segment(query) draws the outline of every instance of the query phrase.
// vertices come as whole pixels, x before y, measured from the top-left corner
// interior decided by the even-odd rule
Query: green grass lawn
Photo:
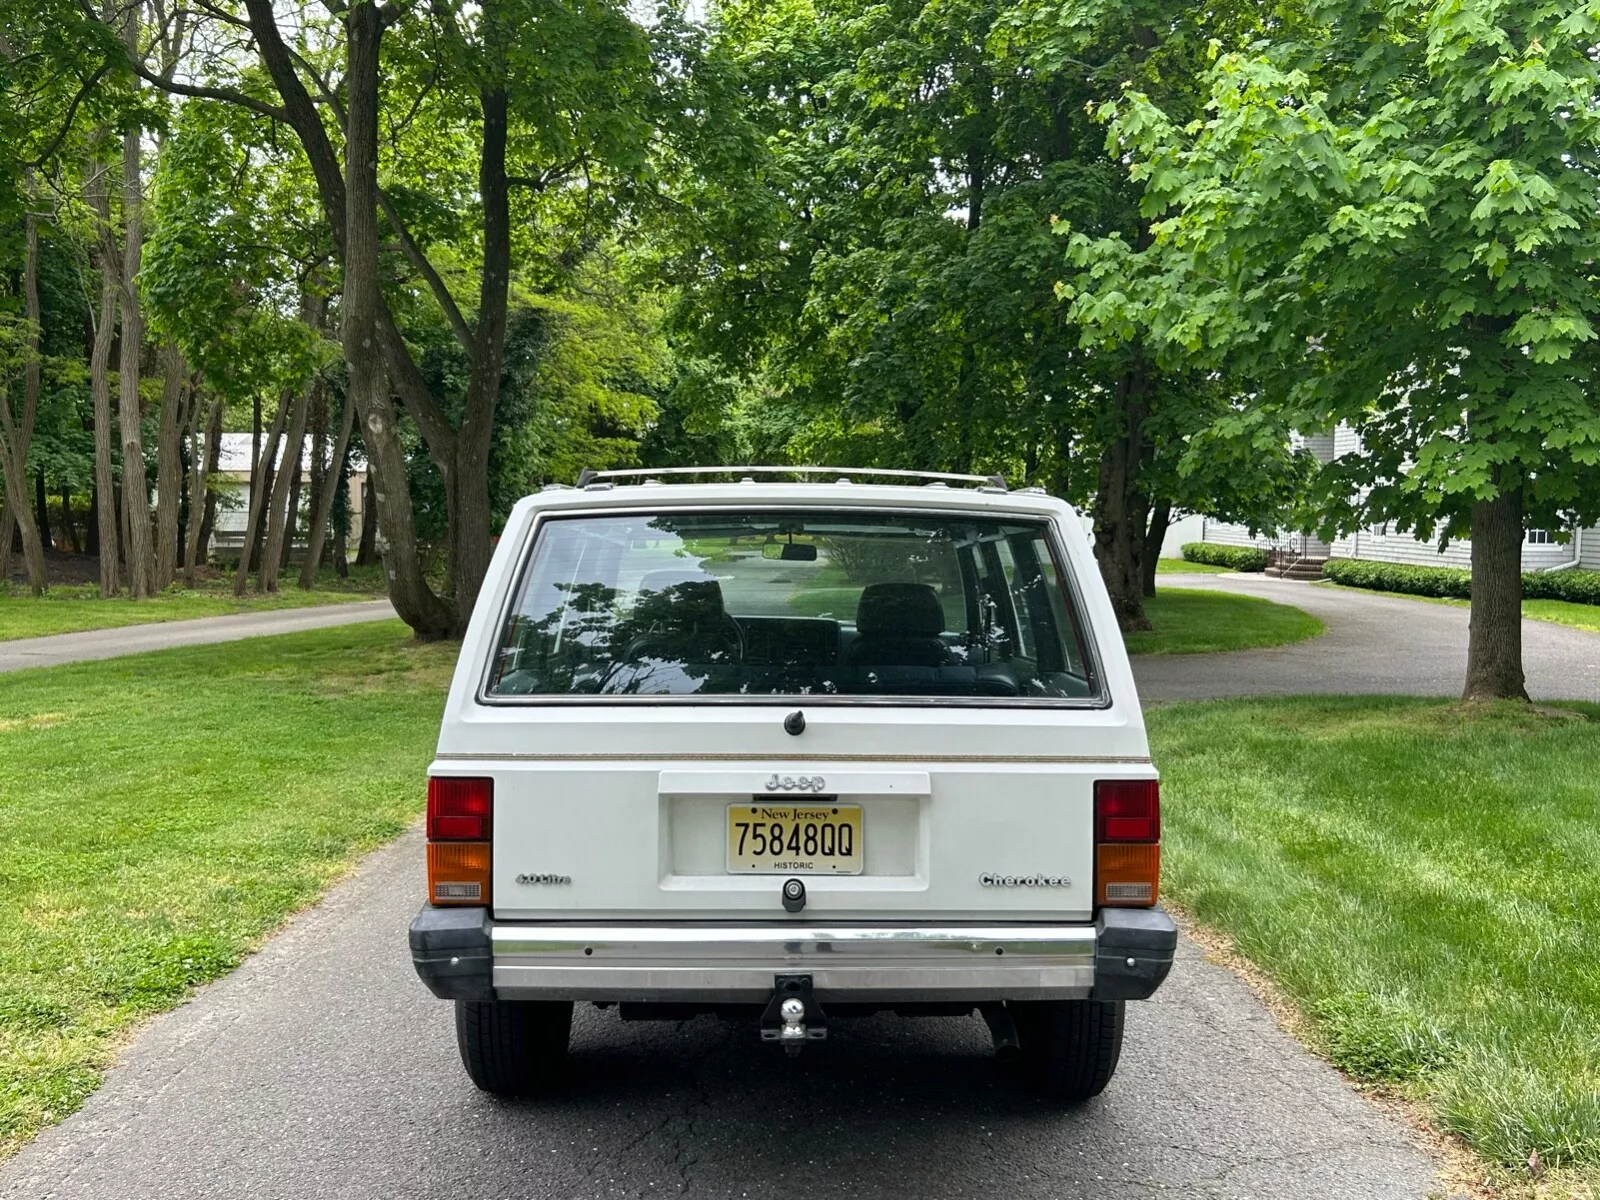
[[[1184,559],[1162,557],[1157,560],[1157,574],[1212,574],[1233,573],[1230,568],[1211,564],[1192,562]]]
[[[1581,604],[1561,600],[1537,599],[1523,601],[1522,612],[1525,618],[1551,622],[1587,631],[1600,632],[1600,606]]]
[[[215,616],[242,612],[303,607],[382,598],[386,593],[381,571],[353,572],[349,580],[340,580],[328,569],[319,574],[318,589],[304,593],[297,586],[298,570],[283,581],[281,592],[275,595],[256,594],[234,597],[230,580],[214,579],[193,590],[172,589],[148,600],[134,602],[125,597],[103,600],[94,586],[56,587],[37,599],[21,587],[0,585],[0,641],[78,631]]]
[[[40,1128],[73,1112],[95,1086],[119,1039],[140,1018],[175,1005],[195,986],[229,971],[287,916],[313,900],[363,853],[397,835],[424,807],[424,783],[456,647],[450,644],[415,645],[400,622],[383,622],[8,675],[0,686],[0,1159]]]
[[[1145,611],[1154,627],[1152,631],[1124,635],[1129,654],[1182,654],[1260,648],[1304,640],[1324,632],[1322,622],[1299,609],[1263,599],[1206,590],[1184,588],[1158,591],[1155,597],[1144,600]]]
[[[1149,712],[1153,746],[1164,777],[1165,890],[1203,923],[1225,932],[1303,1008],[1334,1063],[1358,1078],[1389,1084],[1430,1106],[1438,1121],[1494,1162],[1517,1168],[1535,1149],[1546,1165],[1568,1164],[1590,1182],[1600,1182],[1600,799],[1600,705],[1566,718],[1511,704],[1470,711],[1448,703],[1401,699],[1319,698],[1176,705]]]

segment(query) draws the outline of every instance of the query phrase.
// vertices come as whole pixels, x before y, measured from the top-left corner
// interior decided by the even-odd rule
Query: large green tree
[[[1600,4],[1519,0],[1408,0],[1381,5],[1335,0],[1313,6],[1313,26],[1219,60],[1210,72],[1207,116],[1191,126],[1137,92],[1112,106],[1112,150],[1133,157],[1152,223],[1148,247],[1079,243],[1075,253],[1087,269],[1125,257],[1078,298],[1079,311],[1107,323],[1134,318],[1165,346],[1239,362],[1266,382],[1253,408],[1311,431],[1347,421],[1362,437],[1363,452],[1340,458],[1324,472],[1328,524],[1348,528],[1382,519],[1441,541],[1471,535],[1473,578],[1466,698],[1522,697],[1520,551],[1526,525],[1558,528],[1600,517],[1600,408],[1595,403],[1596,260],[1600,258],[1600,114],[1596,108]]]

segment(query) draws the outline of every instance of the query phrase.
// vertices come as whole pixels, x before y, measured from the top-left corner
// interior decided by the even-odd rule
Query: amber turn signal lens
[[[1096,866],[1097,903],[1104,906],[1151,907],[1157,902],[1159,889],[1160,847],[1157,843],[1140,844],[1103,844],[1097,847]]]
[[[428,893],[430,902],[436,905],[456,905],[487,906],[490,902],[491,843],[485,842],[434,842],[427,845]]]

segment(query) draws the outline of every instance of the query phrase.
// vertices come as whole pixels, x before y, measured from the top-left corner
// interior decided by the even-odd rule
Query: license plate
[[[727,870],[731,873],[767,873],[860,874],[863,868],[862,809],[857,805],[840,805],[822,797],[814,803],[801,805],[735,804],[728,807]]]

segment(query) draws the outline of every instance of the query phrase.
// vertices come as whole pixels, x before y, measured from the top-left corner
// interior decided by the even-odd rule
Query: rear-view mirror
[[[783,544],[780,557],[787,561],[815,561],[818,556],[817,548],[814,544],[792,543]]]

